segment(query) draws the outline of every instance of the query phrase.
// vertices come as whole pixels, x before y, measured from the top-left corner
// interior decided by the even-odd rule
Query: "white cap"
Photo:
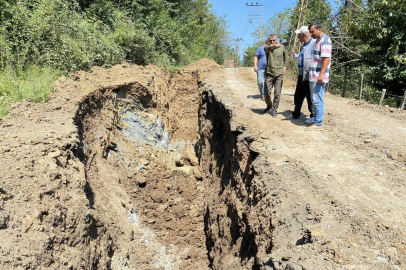
[[[305,33],[309,33],[309,30],[307,26],[301,26],[298,31],[297,29],[295,32],[296,34]]]

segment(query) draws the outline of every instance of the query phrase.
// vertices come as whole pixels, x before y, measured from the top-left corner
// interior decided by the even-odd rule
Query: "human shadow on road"
[[[285,117],[282,121],[289,121],[293,124],[299,126],[307,126],[307,125],[304,121],[306,120],[306,116],[302,114],[302,117],[298,119],[285,119],[289,116],[292,115],[292,111],[290,110],[286,110],[281,113],[279,113]]]
[[[266,112],[264,112],[264,111],[266,107],[265,105],[263,108],[251,108],[251,111],[258,114],[263,115],[270,113],[270,110]]]
[[[260,99],[261,97],[261,95],[257,94],[259,95],[248,95],[247,98],[256,99]]]

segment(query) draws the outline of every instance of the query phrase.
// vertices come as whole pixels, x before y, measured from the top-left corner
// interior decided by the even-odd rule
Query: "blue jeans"
[[[258,70],[257,73],[257,82],[259,90],[261,97],[265,96],[264,95],[264,88],[265,74],[265,70]]]
[[[314,117],[315,119],[315,124],[320,127],[323,123],[324,115],[324,96],[326,83],[322,83],[322,84],[315,82],[308,82],[310,83],[311,101],[312,99]]]

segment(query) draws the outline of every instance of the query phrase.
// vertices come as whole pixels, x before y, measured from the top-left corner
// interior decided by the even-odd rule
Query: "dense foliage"
[[[80,69],[86,70],[95,65],[108,66],[127,60],[137,64],[154,64],[165,67],[183,66],[202,58],[208,58],[223,64],[226,54],[230,52],[229,37],[225,20],[213,13],[208,0],[109,0],[27,0],[23,1],[13,0],[0,0],[0,84],[0,114],[4,115],[6,104],[27,97],[33,97],[37,95],[29,91],[22,91],[19,82],[26,78],[29,70],[36,70],[37,75],[46,77],[45,81],[52,81],[60,72],[51,72],[51,68],[67,73]],[[27,95],[14,95],[17,91]]]
[[[364,67],[371,75],[372,85],[378,89],[387,88],[389,93],[401,95],[406,88],[406,35],[405,31],[406,27],[406,5],[404,0],[378,1],[374,0],[364,1],[358,0],[349,2],[341,8],[340,13],[341,17],[340,21],[343,26],[339,26],[341,33],[345,34],[351,38],[351,46],[359,53],[358,57],[353,55],[353,59],[359,59],[358,66]]]
[[[0,0],[0,68],[10,65],[24,67],[30,64],[37,64],[41,66],[51,66],[66,71],[70,71],[78,69],[87,69],[94,65],[111,65],[126,59],[138,64],[154,63],[165,66],[174,65],[183,65],[204,57],[210,58],[221,63],[228,45],[228,34],[225,21],[212,12],[207,0],[193,0],[187,1],[173,0],[133,1],[114,0],[110,1],[98,0],[44,0],[10,1]]]

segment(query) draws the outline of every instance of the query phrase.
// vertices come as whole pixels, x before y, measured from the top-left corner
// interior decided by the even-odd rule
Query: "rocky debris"
[[[9,214],[4,210],[0,210],[0,229],[7,229],[7,225],[9,220]]]
[[[306,270],[306,268],[300,265],[292,263],[288,263],[285,269],[286,270]]]

